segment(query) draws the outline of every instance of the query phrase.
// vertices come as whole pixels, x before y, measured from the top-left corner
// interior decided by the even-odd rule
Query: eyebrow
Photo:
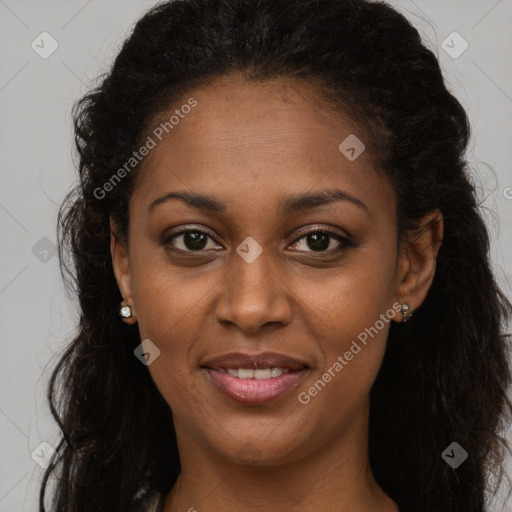
[[[337,189],[329,189],[316,192],[304,193],[289,197],[284,200],[281,205],[281,209],[284,215],[287,215],[337,201],[346,201],[351,203],[368,212],[368,207],[364,202],[348,193]],[[227,204],[214,197],[201,194],[195,194],[184,192],[170,192],[156,199],[149,205],[148,210],[150,213],[155,207],[172,199],[178,199],[197,209],[210,212],[219,213],[224,213],[227,209]]]

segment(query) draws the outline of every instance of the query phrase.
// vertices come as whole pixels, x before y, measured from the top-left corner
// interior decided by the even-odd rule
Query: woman
[[[75,114],[76,143],[80,160],[80,182],[63,206],[59,220],[62,264],[73,278],[81,306],[80,329],[52,375],[49,400],[64,437],[41,485],[40,511],[51,475],[58,476],[51,511],[279,511],[482,512],[501,480],[505,442],[501,435],[511,409],[505,393],[511,378],[504,332],[512,307],[496,284],[490,265],[488,236],[467,171],[465,152],[470,133],[467,116],[458,101],[447,91],[437,60],[404,17],[385,4],[359,0],[180,0],[157,5],[138,22],[103,82],[78,103]]]

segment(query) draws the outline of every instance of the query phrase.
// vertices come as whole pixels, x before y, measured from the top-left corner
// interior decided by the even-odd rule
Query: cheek
[[[297,397],[300,404],[312,407],[310,412],[313,416],[317,415],[336,429],[337,424],[347,422],[366,401],[381,365],[385,350],[390,321],[378,320],[369,324],[366,314],[361,316],[364,320],[358,319],[355,314],[350,322],[344,321],[338,317],[337,323],[333,323],[337,336],[324,341],[322,347],[324,363],[320,368],[316,368],[314,374],[305,387],[298,390]],[[337,412],[328,420],[325,415],[327,410]]]
[[[343,352],[347,342],[357,338],[359,334],[372,327],[392,306],[394,294],[393,276],[394,259],[385,257],[375,258],[372,252],[359,252],[346,266],[324,274],[319,274],[313,279],[295,278],[293,286],[294,291],[300,298],[299,303],[303,305],[302,316],[317,322],[323,339],[330,341],[328,346]],[[379,321],[378,330],[383,332],[378,335],[380,339],[386,339],[389,318],[385,318],[385,327]],[[392,310],[388,316],[395,316]]]
[[[140,254],[134,253],[132,260],[132,291],[140,331],[142,336],[158,341],[172,349],[173,345],[182,346],[178,341],[192,338],[200,332],[201,326],[205,320],[205,297],[215,282],[213,273],[205,273],[198,275],[198,270],[172,267],[162,255],[152,258],[150,253],[144,255],[141,250]]]
[[[393,287],[392,280],[394,261],[391,257],[375,258],[371,252],[359,256],[354,264],[340,270],[324,280],[317,281],[314,287],[311,282],[302,284],[302,302],[312,309],[308,312],[305,308],[303,315],[316,323],[318,338],[318,344],[322,352],[322,359],[312,384],[308,382],[308,388],[299,390],[305,392],[304,401],[316,400],[317,405],[328,406],[333,403],[340,404],[340,410],[349,411],[358,406],[370,390],[379,370],[385,350],[390,324],[396,312],[393,308]]]
[[[153,379],[171,407],[179,407],[179,403],[191,405],[195,379],[193,373],[197,371],[196,362],[191,358],[196,343],[204,337],[205,323],[208,317],[205,307],[205,296],[210,288],[209,279],[192,279],[179,269],[171,269],[167,263],[155,260],[141,259],[134,257],[132,289],[141,339],[150,339],[160,350],[159,357],[148,367]]]
[[[137,318],[141,339],[150,339],[160,350],[159,356],[148,368],[155,383],[172,410],[193,410],[197,405],[197,393],[195,389],[197,368],[191,356],[195,345],[204,335],[206,314],[203,300],[206,292],[194,281],[195,285],[180,276],[179,272],[163,271],[154,265],[152,269],[141,272],[134,281],[134,300],[137,310]]]
[[[196,410],[200,403],[198,399],[198,391],[195,389],[196,385],[196,380],[190,376],[190,368],[185,365],[179,363],[180,359],[168,351],[166,346],[162,351],[160,357],[153,362],[148,368],[155,384],[169,406],[174,411],[180,411],[180,416],[184,415],[186,416],[188,412]]]

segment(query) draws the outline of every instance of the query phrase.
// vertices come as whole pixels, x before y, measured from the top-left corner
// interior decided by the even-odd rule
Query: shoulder
[[[132,505],[127,512],[162,512],[163,508],[163,504],[164,500],[162,494],[157,491],[153,490],[143,490],[136,496]]]

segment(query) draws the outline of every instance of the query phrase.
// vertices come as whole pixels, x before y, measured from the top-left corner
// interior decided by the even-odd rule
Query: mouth
[[[290,357],[275,353],[267,352],[253,355],[238,353],[232,353],[211,359],[201,366],[208,376],[210,381],[215,387],[234,401],[249,404],[263,404],[279,398],[293,389],[310,369],[306,363]]]

